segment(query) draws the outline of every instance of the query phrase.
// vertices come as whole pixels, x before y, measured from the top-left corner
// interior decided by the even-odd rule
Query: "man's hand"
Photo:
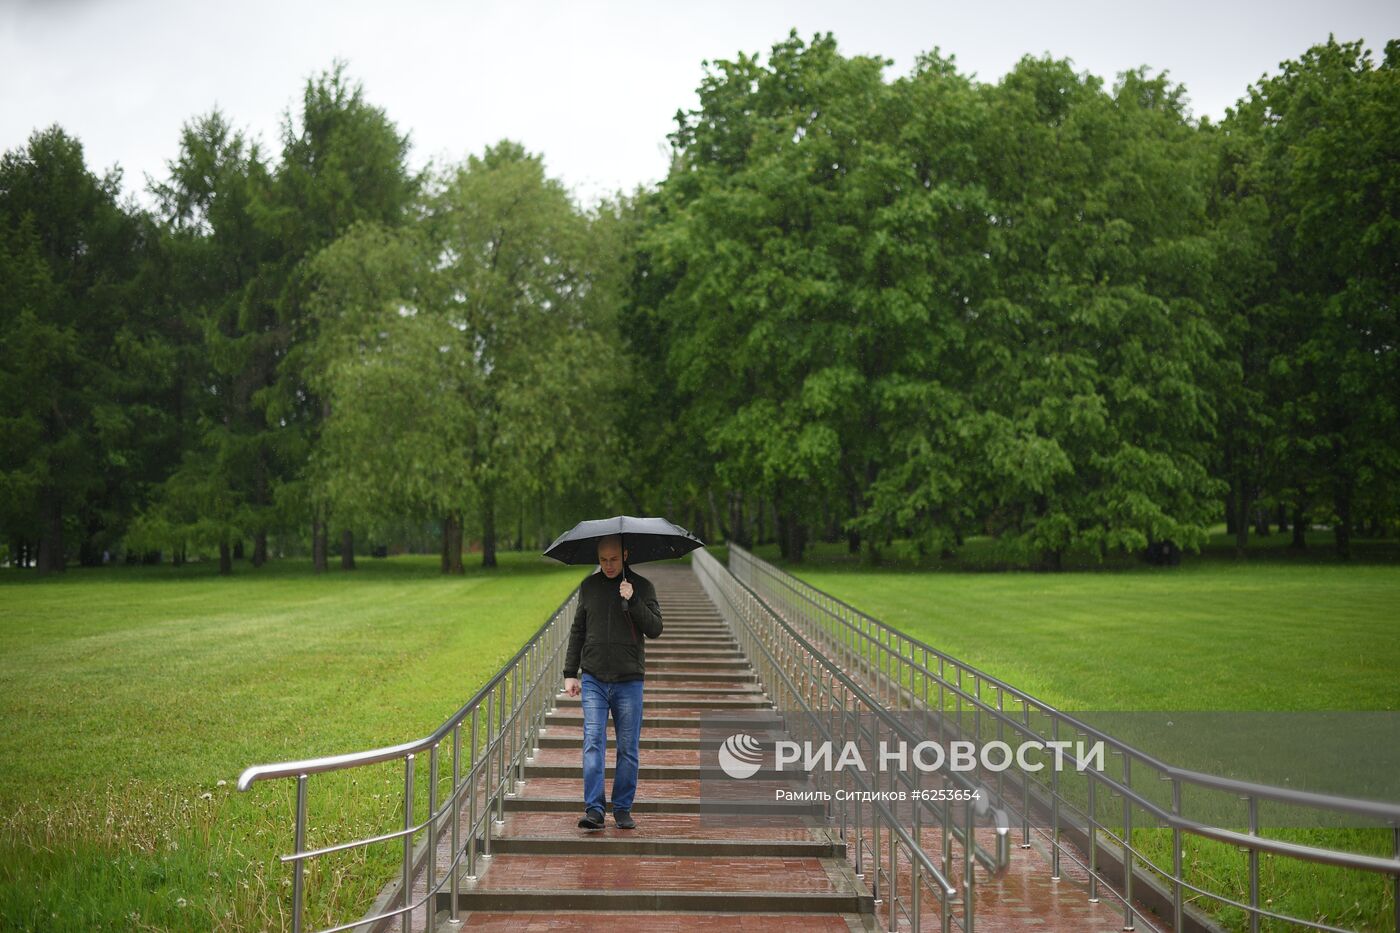
[[[579,696],[581,692],[581,684],[579,678],[565,678],[565,694],[571,698]]]
[[[622,599],[629,600],[632,598],[634,591],[633,585],[629,581],[623,580],[620,585],[620,594]]]

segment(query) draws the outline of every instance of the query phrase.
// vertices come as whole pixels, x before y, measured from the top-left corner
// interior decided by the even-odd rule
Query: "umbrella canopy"
[[[598,563],[597,546],[599,539],[611,535],[622,535],[628,565],[658,560],[676,558],[704,545],[702,541],[685,529],[663,518],[651,517],[615,516],[611,518],[583,521],[557,538],[544,554],[566,564],[592,565]]]

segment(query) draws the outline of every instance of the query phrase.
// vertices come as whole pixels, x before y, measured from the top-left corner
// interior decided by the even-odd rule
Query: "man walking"
[[[662,633],[662,617],[653,584],[626,566],[627,553],[618,534],[598,540],[597,551],[600,570],[581,584],[578,606],[571,629],[564,670],[566,694],[571,697],[582,696],[584,727],[583,754],[583,783],[585,811],[577,826],[590,830],[603,829],[606,804],[604,797],[606,722],[611,712],[615,731],[616,765],[611,797],[615,821],[619,828],[630,829],[636,825],[630,814],[636,790],[645,667],[645,638],[658,638]]]

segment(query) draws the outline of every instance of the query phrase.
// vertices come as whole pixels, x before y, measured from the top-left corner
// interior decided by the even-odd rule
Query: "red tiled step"
[[[715,681],[756,681],[758,676],[748,669],[736,670],[713,669],[702,666],[693,670],[680,669],[648,670],[645,679],[648,685],[658,682],[710,680]]]
[[[463,915],[464,924],[474,930],[495,931],[502,933],[540,933],[545,930],[560,933],[597,933],[601,929],[619,933],[726,933],[847,933],[864,929],[856,916],[803,914],[680,912],[640,911],[634,912],[595,911],[582,914],[570,910],[556,911],[531,910],[512,912],[474,911]]]
[[[769,700],[758,694],[719,696],[699,694],[677,694],[644,700],[647,709],[691,709],[707,711],[711,710],[768,708],[772,705]],[[581,708],[581,698],[569,698],[559,700],[558,704],[561,709],[574,708]]]
[[[845,844],[824,829],[797,825],[789,818],[766,825],[758,815],[738,825],[733,821],[722,822],[692,814],[642,814],[633,830],[621,830],[610,822],[604,830],[590,832],[577,828],[577,811],[563,813],[541,812],[516,812],[507,814],[507,823],[493,834],[492,849],[493,853],[579,855],[647,854],[688,856],[845,857]]]
[[[775,721],[773,711],[766,708],[701,711],[693,708],[644,711],[642,739],[655,734],[656,729],[672,730],[661,734],[695,739],[715,737],[712,735],[702,736],[702,731],[713,733],[719,730],[764,729],[772,728]],[[561,736],[570,736],[581,740],[583,723],[582,708],[574,708],[549,714],[539,740],[540,747],[558,747],[560,743],[556,739]],[[616,735],[612,725],[607,729],[610,736]],[[681,733],[673,730],[689,730]]]
[[[677,749],[700,749],[701,737],[698,729],[669,728],[653,727],[645,726],[638,746],[642,750]],[[577,755],[583,741],[581,729],[568,730],[562,727],[550,730],[549,734],[541,736],[539,743],[541,749],[571,749]],[[667,733],[689,733],[672,735]]]
[[[576,892],[604,889],[659,892],[666,891],[757,892],[772,890],[818,894],[833,893],[840,889],[818,858],[754,857],[739,859],[711,856],[694,857],[664,856],[622,856],[590,859],[513,854],[495,855],[475,883],[477,891],[529,891],[552,890]]]
[[[870,898],[837,860],[803,857],[759,857],[620,855],[607,857],[495,854],[477,880],[464,882],[458,904],[471,910],[538,909],[605,910],[610,909],[762,911],[767,912],[840,912],[870,909]]]
[[[701,754],[698,748],[668,749],[649,750],[640,756],[642,764],[659,765],[698,765],[701,759]],[[527,764],[527,774],[535,768],[545,766],[561,766],[570,765],[576,768],[581,767],[581,748],[542,748]],[[614,744],[609,743],[605,759],[610,767],[615,761],[616,749]]]
[[[735,694],[753,694],[762,692],[758,684],[751,682],[731,681],[727,682],[719,681],[697,681],[692,683],[680,682],[666,682],[662,684],[654,684],[644,689],[645,698],[662,697],[673,694],[703,694],[712,695]]]
[[[555,839],[572,835],[587,840],[640,837],[689,840],[787,842],[808,842],[815,839],[822,844],[828,844],[828,831],[816,821],[809,825],[785,817],[775,818],[755,817],[741,826],[713,820],[697,814],[655,813],[646,816],[635,830],[619,830],[610,821],[604,830],[591,832],[576,828],[578,812],[571,812],[567,816],[548,812],[509,812],[505,824],[498,828],[496,844],[503,838],[524,839]]]

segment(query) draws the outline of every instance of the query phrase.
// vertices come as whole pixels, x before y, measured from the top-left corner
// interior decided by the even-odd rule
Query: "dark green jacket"
[[[645,639],[661,637],[663,624],[654,584],[627,567],[624,573],[635,590],[627,610],[623,611],[620,593],[622,575],[612,580],[597,571],[581,584],[579,603],[571,628],[564,669],[564,677],[578,677],[580,670],[602,681],[615,682],[643,679],[645,672]]]

